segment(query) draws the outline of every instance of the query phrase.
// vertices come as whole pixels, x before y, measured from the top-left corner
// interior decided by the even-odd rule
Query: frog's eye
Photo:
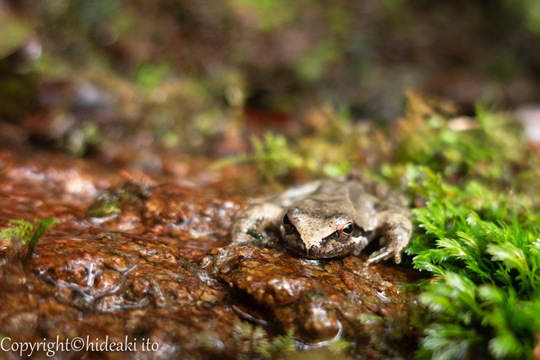
[[[350,224],[347,224],[337,231],[338,236],[341,241],[348,241],[352,233],[353,233],[354,227],[353,223],[348,223]]]
[[[288,214],[285,214],[283,218],[283,221],[282,221],[284,225],[291,225],[290,218],[289,220]]]
[[[348,235],[352,234],[354,228],[352,223],[349,223],[340,230],[345,234]]]

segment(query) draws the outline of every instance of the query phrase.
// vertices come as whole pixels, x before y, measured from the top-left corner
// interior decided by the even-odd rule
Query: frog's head
[[[287,248],[307,258],[315,259],[340,257],[348,254],[355,250],[359,244],[368,242],[364,232],[345,211],[327,206],[322,202],[314,200],[305,200],[300,204],[296,204],[285,212],[280,223],[280,231]]]

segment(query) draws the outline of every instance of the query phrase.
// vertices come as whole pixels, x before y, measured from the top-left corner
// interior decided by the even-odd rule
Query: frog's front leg
[[[263,238],[262,234],[263,230],[269,226],[274,225],[282,214],[283,209],[279,206],[272,203],[256,203],[251,205],[238,216],[233,226],[232,233],[232,244],[237,245],[248,245],[256,241],[261,241]]]
[[[397,212],[387,211],[378,215],[381,232],[385,237],[387,241],[387,245],[381,249],[371,254],[365,264],[369,264],[383,260],[386,260],[393,256],[398,265],[401,261],[401,254],[408,245],[410,241],[412,230],[412,225],[409,218],[403,214]]]

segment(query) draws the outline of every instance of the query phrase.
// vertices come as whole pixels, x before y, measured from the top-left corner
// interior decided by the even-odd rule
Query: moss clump
[[[294,331],[289,331],[284,335],[275,337],[274,339],[270,340],[266,332],[263,328],[252,325],[246,322],[236,324],[231,337],[236,347],[242,349],[241,353],[250,353],[250,358],[273,359],[280,359],[295,352],[296,349],[294,341]]]
[[[42,219],[36,218],[33,223],[22,219],[16,220],[10,220],[9,224],[13,226],[0,230],[0,241],[2,238],[11,242],[18,241],[18,245],[28,245],[28,250],[25,259],[30,259],[35,247],[47,229],[60,222],[59,221],[51,218]]]
[[[103,217],[114,214],[118,214],[125,210],[139,211],[142,206],[142,199],[145,199],[149,195],[148,190],[149,185],[142,182],[131,181],[131,180],[123,184],[118,188],[108,192],[98,194],[87,210],[87,213],[93,217]]]
[[[519,194],[511,195],[507,192],[492,191],[475,180],[467,180],[458,186],[449,184],[427,169],[422,169],[425,175],[420,185],[413,186],[429,198],[426,207],[414,209],[415,221],[419,229],[407,251],[414,256],[413,263],[417,269],[433,272],[434,277],[420,296],[420,301],[432,311],[431,323],[427,328],[418,357],[445,359],[461,358],[466,355],[487,354],[495,358],[529,358],[535,345],[535,335],[540,329],[540,321],[536,320],[535,313],[540,310],[540,236],[536,205],[532,199]]]
[[[537,344],[536,335],[540,329],[540,323],[534,314],[540,309],[540,237],[538,212],[540,205],[535,174],[540,170],[538,153],[531,151],[523,137],[519,126],[505,114],[489,112],[479,105],[476,118],[448,119],[418,97],[413,96],[407,117],[401,124],[406,129],[414,124],[415,129],[401,144],[396,163],[388,166],[386,173],[395,177],[401,171],[409,181],[409,193],[420,206],[413,210],[416,231],[407,253],[414,255],[413,264],[418,269],[431,272],[433,276],[418,299],[431,311],[420,349],[417,354],[418,358],[453,359],[472,357],[506,359],[530,359]]]

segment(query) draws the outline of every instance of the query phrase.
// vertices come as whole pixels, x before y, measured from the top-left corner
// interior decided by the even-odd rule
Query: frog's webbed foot
[[[366,262],[366,265],[383,260],[386,260],[394,256],[395,261],[398,265],[401,261],[401,254],[408,245],[410,241],[412,230],[412,225],[408,217],[400,213],[392,212],[382,213],[381,230],[387,240],[387,245],[381,249],[371,254],[369,258]]]
[[[263,230],[277,221],[282,212],[282,208],[272,203],[256,203],[251,205],[238,216],[233,226],[232,233],[232,245],[249,245],[255,242],[260,243],[264,241]]]

